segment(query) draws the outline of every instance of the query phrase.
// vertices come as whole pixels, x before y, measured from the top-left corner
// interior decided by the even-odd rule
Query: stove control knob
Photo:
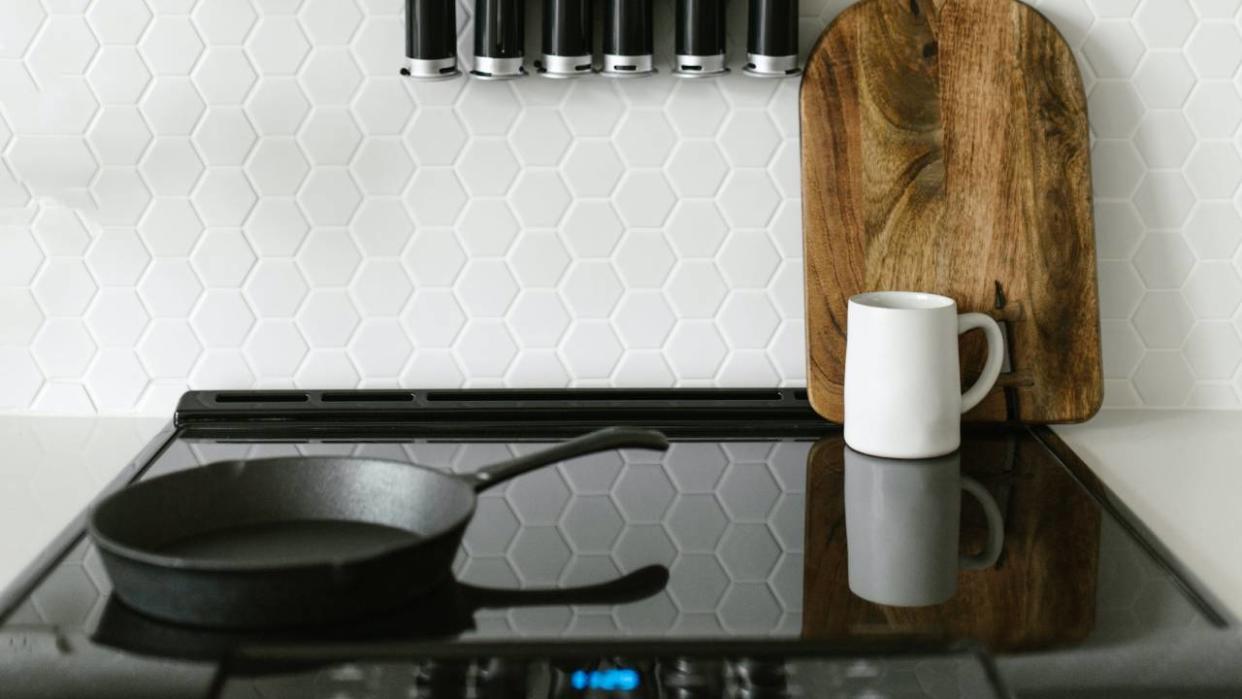
[[[738,699],[756,699],[781,698],[791,696],[788,687],[788,675],[784,660],[744,658],[733,663],[732,672],[734,679],[734,696]]]
[[[723,692],[723,665],[720,661],[680,657],[660,662],[658,675],[665,695],[679,699],[696,699],[700,697],[720,697]]]

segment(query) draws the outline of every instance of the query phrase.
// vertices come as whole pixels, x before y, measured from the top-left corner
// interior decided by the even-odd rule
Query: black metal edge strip
[[[5,587],[0,591],[0,625],[3,625],[52,568],[59,564],[84,535],[86,520],[91,507],[89,503],[70,521],[38,555]],[[120,489],[137,477],[170,445],[177,434],[177,429],[170,421],[148,442],[92,500],[91,504],[103,497]]]
[[[1102,508],[1119,523],[1122,527],[1157,564],[1171,576],[1175,583],[1215,628],[1227,628],[1239,625],[1239,620],[1228,609],[1202,582],[1187,565],[1156,536],[1128,506],[1098,477],[1087,463],[1048,425],[1032,427],[1032,434],[1050,453],[1062,463],[1083,488],[1097,500]]]

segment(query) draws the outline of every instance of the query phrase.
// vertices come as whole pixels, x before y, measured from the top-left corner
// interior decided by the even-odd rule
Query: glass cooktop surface
[[[232,633],[177,626],[145,617],[116,600],[97,551],[80,529],[65,536],[66,553],[16,598],[0,630],[0,682],[34,696],[100,692],[129,696],[388,696],[397,684],[410,696],[446,696],[444,685],[471,686],[471,696],[526,696],[483,687],[543,687],[529,696],[707,696],[764,675],[749,664],[769,655],[832,657],[801,671],[801,688],[823,681],[852,697],[869,690],[894,696],[951,696],[967,685],[984,688],[995,679],[988,656],[1051,659],[1063,673],[1089,672],[1074,659],[1086,651],[1211,629],[1225,623],[1098,495],[1089,472],[1061,461],[1039,435],[1025,428],[968,428],[962,450],[945,458],[895,462],[851,452],[834,426],[795,419],[752,424],[661,419],[674,443],[666,453],[624,450],[575,459],[533,472],[482,493],[447,582],[412,604],[380,617],[314,630]],[[367,456],[462,473],[557,442],[569,428],[489,421],[485,430],[459,425],[443,437],[429,429],[279,421],[232,429],[232,423],[184,420],[133,473],[137,480],[218,461],[288,455]],[[705,673],[724,685],[688,685],[683,693],[640,693],[637,686],[669,688]],[[1039,684],[1042,666],[1017,663],[1009,681]],[[641,409],[618,412],[619,422],[643,424]],[[538,660],[538,683],[527,665]]]

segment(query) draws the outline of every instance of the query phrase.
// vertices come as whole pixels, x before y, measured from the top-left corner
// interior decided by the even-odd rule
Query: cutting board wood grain
[[[847,299],[856,293],[881,289],[930,291],[954,297],[961,312],[979,311],[1007,321],[1011,372],[967,420],[1006,420],[1006,390],[1014,396],[1016,418],[1033,424],[1087,420],[1103,400],[1086,101],[1074,56],[1056,29],[1037,11],[1015,0],[862,0],[839,15],[811,50],[801,88],[802,160],[809,396],[815,410],[829,420],[842,421]],[[987,347],[979,332],[962,339],[963,384],[972,383],[982,367]]]

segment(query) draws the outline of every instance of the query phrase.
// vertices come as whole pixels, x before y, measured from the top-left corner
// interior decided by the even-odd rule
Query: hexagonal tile
[[[291,138],[264,138],[254,151],[246,165],[246,171],[258,192],[261,196],[284,195],[292,195],[296,193],[309,172],[310,166],[295,140]]]
[[[210,390],[243,389],[252,386],[255,381],[254,375],[241,352],[237,350],[221,349],[207,349],[201,356],[189,375],[189,382],[195,389]]]
[[[21,347],[0,347],[0,406],[9,409],[26,409],[34,399],[43,383],[42,374],[28,351]]]
[[[519,523],[503,497],[480,497],[477,502],[478,506],[464,537],[462,542],[471,556],[503,556],[518,530]]]
[[[560,472],[562,477],[575,495],[606,495],[617,478],[624,465],[620,457],[614,452],[603,452],[575,459],[571,462],[562,463],[556,467]]]
[[[9,148],[7,156],[8,164],[24,185],[37,189],[47,188],[57,191],[66,187],[83,187],[88,185],[99,167],[84,139],[76,137],[30,137],[19,134]]]
[[[402,133],[414,112],[414,106],[402,78],[396,76],[388,78],[372,77],[365,82],[354,101],[353,109],[367,135],[397,135]]]
[[[137,347],[138,355],[149,375],[154,378],[180,378],[188,375],[202,349],[201,345],[188,323],[184,320],[170,319],[156,319],[151,324]]]
[[[557,345],[570,324],[570,318],[568,313],[556,292],[551,290],[526,290],[520,295],[506,315],[506,320],[511,330],[523,348],[551,348]]]
[[[266,76],[251,93],[246,102],[245,111],[258,133],[265,136],[276,135],[294,135],[303,123],[310,109],[309,102],[295,79]]]
[[[728,350],[714,324],[707,321],[682,320],[674,329],[665,346],[665,356],[678,376],[687,379],[709,379],[715,375]]]
[[[104,46],[99,50],[86,73],[87,82],[103,104],[136,104],[151,80],[151,74],[134,46]],[[124,5],[126,3],[108,3],[93,7],[108,7]]]
[[[413,290],[412,285],[400,261],[389,259],[366,259],[355,277],[351,287],[356,302],[363,314],[367,316],[395,316],[400,312]]]
[[[183,199],[157,198],[139,224],[138,231],[147,248],[157,256],[164,257],[188,255],[202,233],[203,224],[198,215],[188,201]]]
[[[560,354],[567,368],[576,380],[607,378],[612,372],[623,351],[620,343],[608,322],[578,321],[572,325],[562,340]]]
[[[406,249],[403,258],[404,265],[417,285],[422,286],[449,286],[456,280],[464,264],[466,257],[453,231],[446,229],[424,229],[417,232]]]
[[[780,257],[767,234],[755,232],[735,232],[726,239],[723,247],[717,255],[717,262],[726,280],[732,288],[761,288],[767,285],[780,262]]]
[[[102,349],[85,376],[86,387],[96,408],[100,410],[128,410],[132,409],[146,386],[149,378],[134,352],[129,349]]]
[[[362,257],[347,232],[343,230],[313,230],[299,251],[298,262],[308,280],[315,286],[342,286],[350,282]]]
[[[676,317],[661,292],[649,292],[635,291],[626,294],[617,308],[612,320],[615,328],[626,348],[657,348],[662,346],[676,322]]]
[[[1117,320],[1103,320],[1101,324],[1101,339],[1104,373],[1105,378],[1114,379],[1128,379],[1135,369],[1145,352],[1145,347],[1129,322]]]
[[[0,56],[7,58],[20,58],[36,35],[47,16],[41,4],[36,0],[17,0],[7,8],[6,21],[0,31]]]
[[[194,310],[189,319],[192,327],[200,339],[209,347],[240,347],[250,329],[254,325],[255,317],[239,290],[230,289],[215,289],[207,292]]]
[[[569,386],[571,380],[568,372],[555,351],[544,349],[528,349],[519,354],[509,367],[502,381],[504,386],[537,388],[560,387]]]
[[[106,285],[131,285],[135,284],[150,260],[150,256],[136,234],[132,230],[116,229],[105,229],[95,239],[86,257],[86,263],[96,281]]]
[[[209,165],[240,165],[245,159],[257,138],[252,126],[241,109],[225,107],[211,107],[195,130],[193,138],[197,148]]]
[[[204,55],[194,70],[192,77],[195,84],[206,101],[213,105],[241,105],[258,77],[241,47],[212,46]]]
[[[742,349],[760,349],[767,346],[780,323],[780,316],[765,293],[757,292],[735,292],[730,295],[721,309],[718,321],[720,329],[730,347]]]
[[[1090,124],[1097,136],[1109,138],[1128,138],[1137,126],[1143,114],[1143,107],[1136,91],[1130,83],[1119,81],[1103,81],[1097,83],[1092,90],[1089,99],[1089,107],[1091,114]]]
[[[676,496],[674,487],[666,475],[662,466],[653,464],[634,464],[624,470],[613,488],[612,496],[625,516],[627,523],[660,522]]]
[[[1239,6],[1238,0],[1192,0],[1192,4],[1202,18],[1231,18],[1237,13]]]
[[[85,321],[96,341],[99,345],[107,347],[131,347],[135,345],[149,321],[149,316],[138,296],[133,290],[121,288],[106,288],[99,291],[86,314]]]
[[[678,558],[671,571],[669,592],[677,602],[678,609],[684,612],[713,612],[731,582],[715,556],[707,555],[686,555]]]
[[[1242,301],[1242,281],[1237,270],[1227,262],[1221,261],[1199,262],[1183,289],[1183,295],[1197,318],[1227,318],[1232,316]]]
[[[1099,310],[1100,318],[1129,318],[1139,304],[1139,299],[1143,298],[1143,281],[1128,261],[1106,261],[1099,262]]]
[[[423,225],[448,225],[453,223],[467,200],[467,196],[453,170],[448,168],[420,168],[414,175],[404,196],[404,200],[417,222]]]
[[[373,379],[379,377],[397,377],[410,357],[413,349],[408,337],[395,318],[372,318],[363,322],[350,344],[349,353],[364,379]]]
[[[720,385],[730,386],[763,388],[778,385],[782,379],[765,352],[759,350],[739,350],[731,352],[725,359],[713,380]]]
[[[561,291],[566,302],[576,318],[606,318],[616,305],[623,291],[623,286],[610,265],[604,261],[587,260],[578,262],[570,271],[561,285]]]
[[[1183,351],[1186,359],[1195,375],[1203,379],[1228,379],[1233,377],[1242,361],[1242,343],[1233,325],[1227,322],[1200,322],[1188,335]]]
[[[1180,227],[1188,216],[1196,198],[1179,172],[1150,171],[1140,184],[1134,195],[1133,201],[1141,217],[1149,227],[1169,229]]]
[[[509,201],[521,221],[528,227],[554,227],[559,223],[570,203],[571,197],[558,173],[551,171],[528,171],[521,175],[514,186]]]
[[[448,290],[420,289],[415,295],[404,315],[403,321],[409,335],[417,347],[447,348],[452,346],[466,321],[465,315],[453,294]]]
[[[367,139],[356,154],[350,168],[365,193],[369,195],[393,195],[401,193],[414,171],[414,163],[398,139],[377,139]]]
[[[718,496],[726,511],[733,521],[743,521],[760,522],[765,521],[780,495],[780,488],[764,463],[734,463],[729,466],[718,485]]]
[[[518,224],[511,210],[503,200],[475,199],[467,205],[457,226],[463,243],[470,254],[477,256],[496,256],[503,255],[511,245],[518,232]]]
[[[340,108],[321,108],[314,110],[302,127],[297,139],[312,162],[317,165],[344,165],[349,162],[362,138],[361,132],[348,110]]]
[[[0,229],[0,262],[0,284],[8,286],[27,286],[35,277],[44,259],[44,253],[28,231],[14,227]]]
[[[771,219],[780,202],[781,198],[766,172],[753,170],[735,170],[724,185],[717,198],[717,202],[726,219],[734,227],[764,227]]]
[[[1180,108],[1184,103],[1195,83],[1194,73],[1180,52],[1153,52],[1148,54],[1134,75],[1134,83],[1145,104],[1150,108]]]
[[[762,167],[768,165],[781,142],[781,138],[767,112],[762,110],[737,110],[731,114],[720,135],[719,140],[721,146],[732,165],[736,167]]]
[[[334,168],[318,168],[310,173],[298,194],[299,202],[312,224],[319,226],[342,226],[348,224],[363,198],[348,170]]]
[[[631,227],[659,228],[663,226],[676,201],[676,196],[662,173],[655,171],[636,170],[629,173],[624,179],[614,195],[614,203],[623,221]]]
[[[0,306],[6,309],[5,323],[0,326],[0,345],[24,345],[29,344],[44,321],[44,316],[34,298],[26,289],[16,288],[0,288]]]
[[[355,34],[352,44],[352,49],[365,72],[370,75],[380,74],[393,70],[392,57],[403,55],[404,45],[404,18],[398,5],[390,5],[382,10],[386,13],[381,15],[374,14],[381,9],[373,6],[366,8],[363,24]]]
[[[202,293],[203,287],[188,261],[168,258],[157,258],[150,265],[138,286],[138,291],[143,301],[153,316],[160,317],[182,318],[187,316]]]
[[[107,165],[136,165],[151,140],[151,134],[136,107],[126,107],[114,106],[101,109],[87,133],[87,138],[100,164]]]
[[[293,259],[265,258],[258,262],[247,281],[244,288],[245,295],[257,312],[264,317],[288,317],[294,314],[307,294],[308,286]]]
[[[1225,82],[1202,82],[1197,87],[1185,107],[1185,112],[1196,132],[1202,138],[1228,138],[1233,136],[1242,122],[1242,98],[1233,84]]]
[[[1144,45],[1128,21],[1102,21],[1096,23],[1091,29],[1083,46],[1083,52],[1096,75],[1103,78],[1125,78],[1131,75],[1144,53]]]
[[[1232,78],[1242,60],[1242,38],[1234,25],[1222,23],[1200,23],[1187,45],[1186,54],[1198,75],[1203,78]]]
[[[246,277],[255,261],[255,256],[245,238],[239,230],[225,229],[212,229],[205,234],[194,252],[191,261],[198,275],[207,286],[222,287],[238,287]]]
[[[765,581],[773,569],[781,553],[780,546],[765,525],[732,523],[721,542],[719,549],[720,561],[735,582]]]
[[[605,257],[611,254],[622,234],[623,226],[615,210],[607,201],[580,201],[575,202],[565,219],[562,229],[568,247],[577,258],[596,257]]]
[[[207,41],[213,44],[241,44],[256,21],[256,13],[248,0],[212,0],[212,2],[198,3],[193,14],[194,23]]]
[[[567,149],[571,141],[571,136],[556,108],[525,108],[514,125],[510,140],[521,162],[527,165],[555,165]]]
[[[519,170],[518,164],[504,141],[474,140],[468,146],[457,163],[457,172],[468,190],[475,196],[502,195],[508,190]]]
[[[81,376],[86,370],[96,351],[96,345],[83,322],[75,318],[48,319],[43,326],[31,347],[34,358],[42,370],[43,375],[49,378],[75,378]]]
[[[347,105],[356,93],[362,82],[363,76],[351,53],[345,48],[323,47],[316,49],[303,64],[300,71],[301,84],[313,103],[317,105]]]
[[[709,260],[688,260],[679,264],[672,274],[670,280],[665,289],[669,301],[679,318],[708,318],[713,317],[729,291],[715,264]]]
[[[1206,143],[1199,146],[1188,162],[1185,171],[1186,177],[1196,194],[1202,198],[1232,198],[1242,180],[1242,159],[1231,144],[1210,144]]]
[[[458,337],[455,347],[457,356],[466,372],[473,378],[499,378],[503,376],[517,354],[518,348],[501,320],[471,320]]]
[[[1217,202],[1204,202],[1199,204],[1187,223],[1185,229],[1186,240],[1199,259],[1230,259],[1242,241],[1242,220],[1232,204]]]
[[[316,289],[303,302],[297,314],[298,329],[313,347],[343,347],[348,344],[361,319],[348,293],[343,290]]]
[[[1153,291],[1146,294],[1132,319],[1136,329],[1149,348],[1175,348],[1180,347],[1194,323],[1194,315],[1179,293],[1171,291]]]
[[[300,20],[310,38],[316,45],[348,43],[361,23],[363,15],[353,0],[305,0],[299,12]]]
[[[52,15],[47,21],[42,31],[35,39],[24,58],[26,67],[37,80],[51,82],[63,75],[82,75],[99,45],[83,17],[79,15]]]
[[[580,496],[571,500],[560,522],[561,532],[577,554],[608,553],[626,523],[621,517],[611,500],[605,496]]]
[[[150,202],[152,194],[134,168],[103,167],[90,185],[90,194],[96,205],[94,216],[95,220],[105,225],[133,226],[138,223]]]
[[[290,75],[296,73],[310,50],[310,44],[295,17],[278,15],[265,15],[249,35],[246,49],[258,69],[265,75]]]
[[[293,377],[308,349],[305,341],[292,321],[284,320],[262,319],[257,325],[246,342],[244,349],[247,359],[258,375],[266,378]]]
[[[504,263],[498,260],[478,259],[468,262],[457,285],[457,295],[463,306],[472,317],[503,317],[506,311],[512,303],[518,292],[518,286]]]
[[[658,564],[671,565],[678,553],[677,549],[670,540],[663,527],[656,525],[633,525],[625,528],[617,542],[612,553],[613,559],[621,570],[627,573],[645,567]]]
[[[1150,48],[1181,48],[1197,22],[1194,11],[1185,0],[1167,0],[1163,2],[1144,2],[1135,15],[1135,23],[1146,45]]]
[[[147,65],[158,75],[188,75],[204,48],[203,42],[187,16],[162,15],[155,18],[139,43],[139,49]]]
[[[509,252],[508,261],[511,269],[515,276],[524,287],[549,287],[557,285],[569,263],[569,256],[557,235],[550,231],[527,231],[520,236]]]
[[[448,108],[421,108],[414,118],[406,136],[406,141],[419,165],[449,165],[453,163],[467,140],[467,135],[454,111]]]
[[[251,245],[260,256],[289,256],[294,254],[300,246],[310,227],[299,208],[293,200],[285,199],[265,198],[260,200],[245,222],[244,231]]]
[[[32,291],[41,308],[47,316],[78,316],[87,308],[97,289],[96,283],[82,261],[69,258],[55,258],[47,261],[35,280]]]
[[[470,133],[476,136],[483,135],[500,135],[507,132],[519,113],[520,105],[511,87],[507,82],[469,81],[455,107],[456,111]]]
[[[154,82],[144,95],[139,106],[149,125],[157,135],[189,135],[205,110],[205,104],[190,80],[185,78],[162,78]]]
[[[1096,230],[1097,251],[1102,259],[1127,259],[1133,254],[1144,231],[1143,225],[1132,205],[1128,202],[1097,202],[1094,209]]]
[[[140,165],[140,171],[147,184],[156,195],[188,195],[199,180],[204,168],[202,161],[188,139],[180,138],[158,138],[146,152]],[[159,206],[162,202],[157,200],[155,205]]]
[[[663,285],[675,262],[675,258],[662,233],[654,232],[631,232],[623,240],[614,254],[614,263],[627,288],[658,288]]]
[[[1194,379],[1181,353],[1176,351],[1148,351],[1136,371],[1133,383],[1145,405],[1166,407],[1183,405],[1189,395]]]
[[[624,170],[624,166],[610,140],[604,139],[580,140],[575,144],[562,165],[562,174],[571,191],[578,197],[605,197],[612,194]]]
[[[674,188],[681,197],[710,197],[716,194],[729,170],[729,166],[716,144],[709,140],[682,140],[665,169]]]
[[[609,135],[625,110],[625,106],[610,83],[603,81],[578,81],[573,84],[561,108],[562,114],[572,133],[578,136],[605,136]]]
[[[661,110],[629,110],[612,139],[623,157],[630,166],[660,166],[667,160],[677,139],[671,125]]]
[[[714,136],[729,111],[728,104],[713,81],[682,81],[676,87],[666,106],[668,116],[683,137],[706,136]]]
[[[1195,145],[1196,139],[1182,113],[1177,111],[1152,111],[1145,115],[1134,138],[1134,142],[1140,154],[1150,167],[1157,168],[1178,168],[1184,163]],[[1118,181],[1127,181],[1124,177]]]
[[[555,527],[531,527],[527,526],[520,529],[510,547],[508,559],[513,565],[523,582],[528,585],[551,585],[556,583],[572,556],[571,552]]]
[[[1185,280],[1195,262],[1194,256],[1186,244],[1183,236],[1179,233],[1150,233],[1145,238],[1135,254],[1133,263],[1148,288],[1178,288]]]

